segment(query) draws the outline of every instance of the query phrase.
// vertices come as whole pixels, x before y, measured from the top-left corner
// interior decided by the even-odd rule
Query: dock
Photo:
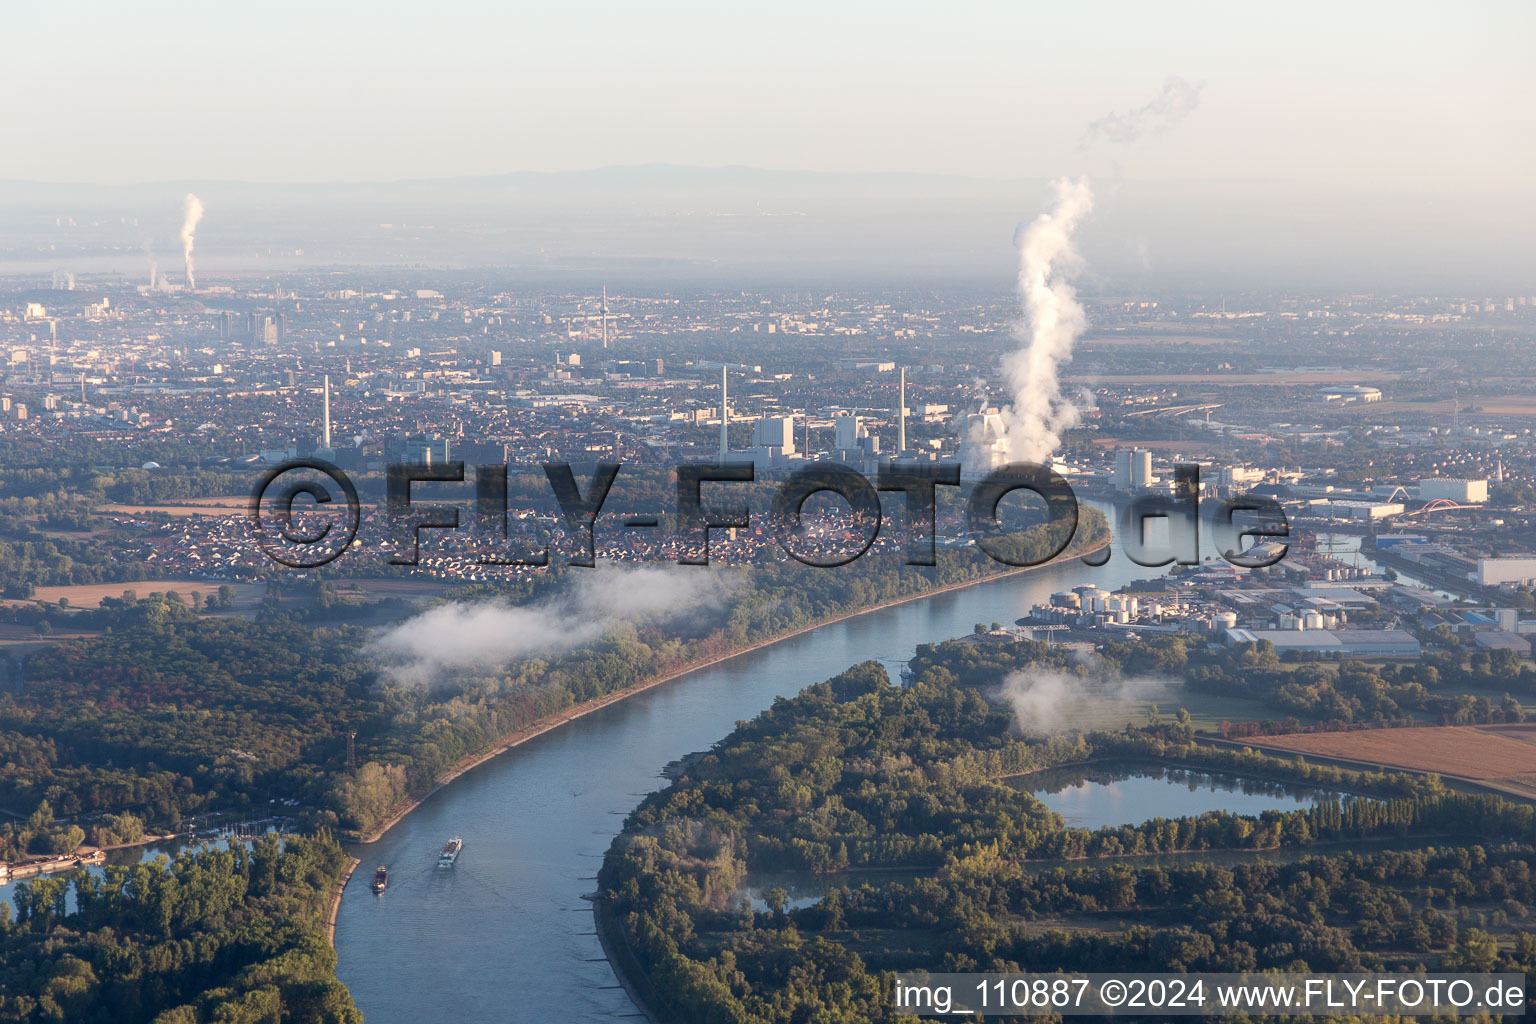
[[[87,851],[83,848],[74,854],[51,857],[33,858],[13,863],[0,862],[0,883],[51,873],[73,870],[77,868],[101,864],[105,861],[106,855],[103,850],[92,848]]]

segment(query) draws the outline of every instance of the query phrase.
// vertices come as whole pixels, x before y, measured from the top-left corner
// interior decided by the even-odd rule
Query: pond
[[[1168,819],[1195,816],[1211,810],[1256,816],[1267,810],[1298,810],[1339,794],[1311,787],[1258,780],[1220,772],[1149,765],[1103,763],[1051,769],[1012,779],[1010,784],[1029,792],[1063,817],[1067,825],[1092,829],[1137,824],[1159,817]]]
[[[1335,790],[1274,782],[1217,771],[1179,768],[1147,763],[1107,762],[1043,770],[1007,780],[1008,784],[1033,795],[1062,816],[1068,826],[1088,828],[1139,824],[1154,818],[1192,817],[1213,810],[1255,817],[1267,810],[1298,810],[1332,798],[1352,799],[1351,795]],[[826,875],[795,871],[753,872],[742,889],[755,911],[767,910],[764,894],[771,888],[785,889],[792,910],[816,904],[833,888],[903,884],[935,874],[931,869],[855,869]],[[1266,850],[1206,850],[1147,855],[1130,858],[1137,866],[1173,866],[1194,861],[1231,865],[1262,861],[1282,863],[1313,855],[1346,850],[1365,851],[1422,849],[1424,844],[1395,837]],[[1023,863],[1026,872],[1087,868],[1115,862],[1107,860],[1046,858]]]

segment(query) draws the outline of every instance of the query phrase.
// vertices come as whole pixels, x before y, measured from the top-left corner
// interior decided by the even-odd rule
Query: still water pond
[[[1091,828],[1137,824],[1157,817],[1178,818],[1220,810],[1254,817],[1266,810],[1296,810],[1343,794],[1318,788],[1286,785],[1219,772],[1168,768],[1156,765],[1112,762],[1044,770],[1009,780],[1015,787],[1031,793],[1063,817],[1069,826]],[[802,908],[818,902],[831,888],[905,884],[933,874],[930,870],[855,870],[826,876],[800,872],[755,872],[744,890],[757,911],[768,909],[763,895],[772,887],[786,890],[790,908]],[[1192,859],[1231,864],[1264,860],[1285,862],[1312,851],[1286,849],[1262,851],[1245,850],[1163,854],[1135,858],[1137,865],[1175,865]],[[1040,871],[1058,867],[1075,868],[1091,866],[1092,861],[1044,859],[1030,862],[1025,870]],[[1368,849],[1385,844],[1354,844]]]
[[[1027,790],[1063,817],[1069,826],[1091,828],[1137,824],[1155,818],[1179,818],[1216,810],[1255,816],[1267,810],[1297,810],[1337,795],[1317,788],[1281,784],[1215,772],[1126,764],[1098,764],[1046,770],[1015,779],[1013,784]]]

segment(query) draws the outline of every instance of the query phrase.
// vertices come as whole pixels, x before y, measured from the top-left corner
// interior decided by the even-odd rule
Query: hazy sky
[[[659,162],[839,171],[913,171],[1024,179],[1078,171],[1147,179],[1266,179],[1296,187],[1448,195],[1528,192],[1536,164],[1536,63],[1531,57],[1536,5],[1528,1],[1455,3],[1032,3],[670,2],[507,3],[503,0],[218,3],[78,2],[5,4],[0,106],[7,137],[0,149],[0,178],[111,183],[167,179],[382,180]],[[1096,117],[1147,102],[1170,74],[1205,83],[1200,109],[1179,128],[1135,145],[1076,152],[1083,127]]]

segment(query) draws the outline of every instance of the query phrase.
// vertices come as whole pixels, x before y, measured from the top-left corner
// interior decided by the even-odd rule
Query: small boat
[[[453,866],[463,846],[463,840],[459,837],[455,836],[446,843],[441,852],[437,864],[440,868]]]
[[[388,872],[386,866],[379,866],[376,871],[371,884],[372,890],[376,893],[383,893],[387,887],[388,879]]]

